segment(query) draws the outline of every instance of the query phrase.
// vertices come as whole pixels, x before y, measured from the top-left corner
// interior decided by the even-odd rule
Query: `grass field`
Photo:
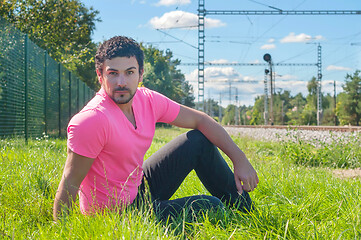
[[[304,142],[285,142],[273,143],[235,137],[235,141],[246,154],[258,172],[260,183],[258,187],[251,195],[255,202],[256,209],[252,214],[248,215],[232,210],[227,210],[226,215],[218,216],[211,214],[202,216],[194,222],[187,222],[182,219],[169,223],[161,223],[157,221],[153,212],[149,209],[126,209],[122,214],[107,212],[94,216],[83,216],[77,206],[62,222],[52,223],[52,206],[54,197],[61,175],[66,156],[66,140],[46,139],[30,140],[27,146],[22,139],[0,140],[0,239],[188,239],[361,239],[361,187],[360,178],[338,178],[333,173],[333,169],[343,167],[360,167],[361,156],[359,140],[355,139],[350,143],[335,142],[331,144],[316,147]],[[173,197],[180,197],[196,194],[209,194],[192,172]],[[147,153],[147,157],[183,130],[173,129],[158,129],[153,144]],[[334,162],[342,158],[336,165]]]

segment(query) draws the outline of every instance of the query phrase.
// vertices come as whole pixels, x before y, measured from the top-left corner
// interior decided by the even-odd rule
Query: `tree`
[[[145,63],[144,68],[144,76],[143,78],[144,86],[151,89],[159,92],[179,103],[181,103],[190,107],[194,107],[194,98],[192,92],[192,87],[185,79],[184,74],[180,73],[182,72],[175,67],[180,64],[179,60],[171,60],[172,54],[170,50],[164,56],[164,52],[151,46],[147,47],[142,46],[144,53],[144,59]]]
[[[301,125],[303,124],[302,119],[302,113],[306,104],[306,100],[301,93],[298,93],[298,94],[291,98],[289,104],[291,105],[290,106],[286,113],[287,119],[288,119],[287,124],[292,125]]]
[[[335,111],[333,101],[334,103],[334,97],[332,96],[328,93],[325,97],[324,95],[322,101],[323,108],[322,121],[322,125],[335,125]]]
[[[309,93],[306,98],[306,104],[302,112],[301,117],[301,124],[304,125],[316,125],[317,123],[317,81],[315,77],[311,77],[313,78],[308,82],[307,87]]]
[[[260,125],[264,124],[264,95],[256,97],[254,106],[253,107],[251,113],[250,125]]]
[[[250,117],[251,116],[251,112],[249,111],[251,111],[253,106],[247,106],[243,105],[239,107],[240,119],[240,124],[245,125],[249,125],[249,121],[248,116]],[[247,114],[248,113],[250,114]]]
[[[345,79],[345,83],[343,87],[344,94],[340,94],[339,103],[337,106],[337,115],[342,125],[343,124],[350,124],[359,126],[361,118],[361,81],[360,70],[356,70],[353,75],[347,74]]]
[[[94,89],[99,87],[94,68],[94,57],[97,46],[91,40],[91,35],[95,28],[95,22],[101,20],[97,18],[98,12],[91,8],[87,8],[78,0],[4,0],[0,6],[0,15],[23,32],[27,34],[32,41],[40,47],[48,51],[49,55],[55,60],[64,64],[68,70],[78,73],[80,78],[89,86]]]
[[[219,107],[218,102],[213,99],[206,99],[205,102],[205,107],[206,113],[212,117],[218,117],[219,115],[219,111],[220,105]]]
[[[224,114],[222,120],[222,124],[225,125],[234,125],[235,123],[235,110],[236,106],[232,104],[229,104],[224,111]]]
[[[285,91],[283,92],[279,91],[278,93],[274,95],[274,101],[273,99],[274,108],[273,106],[274,116],[274,124],[279,125],[283,125],[288,122],[288,117],[286,114],[286,113],[291,107],[291,106],[290,102],[292,98],[290,92],[291,91]]]

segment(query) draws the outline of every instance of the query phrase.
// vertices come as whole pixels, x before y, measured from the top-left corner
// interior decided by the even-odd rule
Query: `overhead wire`
[[[267,33],[270,31],[282,21],[288,16],[286,15],[284,16],[278,21],[274,24],[267,30],[257,38],[254,42],[256,42]],[[296,10],[296,9],[307,1],[308,0],[304,0],[294,8],[291,10]],[[252,0],[248,0],[250,1]]]
[[[166,23],[162,23],[164,24],[159,28],[154,29],[162,33],[164,37],[161,39],[164,40],[167,36],[172,38],[193,48],[197,49],[199,48],[183,40],[186,37],[184,36],[183,35],[183,39],[176,37],[162,30],[179,29],[188,29],[187,33],[184,35],[187,35],[190,30],[190,29],[198,27],[198,25],[188,26],[182,26],[166,27],[162,27]],[[188,6],[181,16],[176,20],[176,23],[178,23],[186,13],[190,6]],[[175,10],[178,10],[179,8],[179,3],[175,8]],[[191,59],[193,59],[190,57],[186,57]],[[166,43],[166,41],[162,41],[165,43]]]
[[[197,49],[199,48],[195,46],[180,39],[161,30],[159,29],[155,29],[160,32],[161,32],[166,35],[175,39],[193,48]]]
[[[242,61],[246,58],[253,44],[257,42],[267,33],[280,23],[282,21],[283,21],[286,16],[283,16],[279,21],[272,25],[269,29],[264,32],[254,40],[252,40],[252,44],[251,45],[247,47],[246,51],[243,53],[243,57],[238,58]],[[282,11],[282,9],[276,7],[261,3],[257,1],[253,0],[248,0],[250,1],[261,5],[264,6],[274,9],[279,10],[277,11]],[[303,4],[304,4],[305,1],[308,1],[306,0],[304,0],[293,9],[294,10],[296,9]],[[260,72],[259,70],[258,73]]]

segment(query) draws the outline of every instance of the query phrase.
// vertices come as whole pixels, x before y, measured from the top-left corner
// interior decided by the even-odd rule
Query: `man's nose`
[[[117,85],[120,86],[126,86],[127,84],[126,79],[123,75],[119,75],[118,79],[117,80]]]

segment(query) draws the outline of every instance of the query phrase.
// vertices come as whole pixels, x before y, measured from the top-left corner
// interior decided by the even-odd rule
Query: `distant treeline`
[[[32,41],[42,48],[47,50],[52,58],[65,65],[68,70],[77,73],[80,79],[96,92],[100,88],[94,69],[94,57],[98,43],[92,42],[91,35],[95,28],[95,23],[101,21],[98,16],[98,11],[87,7],[79,0],[21,1],[5,0],[0,7],[0,15],[23,32],[27,34]],[[267,122],[265,116],[264,96],[256,97],[254,106],[240,106],[230,105],[225,108],[219,106],[217,102],[212,99],[208,99],[204,102],[206,111],[224,124],[243,124],[262,125],[266,122],[278,125],[317,125],[317,82],[313,77],[308,84],[308,95],[304,96],[300,93],[292,97],[289,91],[279,91],[273,97],[273,111],[269,112]],[[180,63],[179,59],[174,59],[171,51],[163,51],[151,46],[142,45],[145,53],[145,67],[144,86],[158,91],[178,102],[191,107],[195,106],[192,86],[186,81],[183,73],[177,67]],[[335,96],[329,94],[322,96],[322,108],[321,125],[360,125],[361,111],[361,88],[360,71],[358,70],[351,75],[347,73],[342,92]]]

